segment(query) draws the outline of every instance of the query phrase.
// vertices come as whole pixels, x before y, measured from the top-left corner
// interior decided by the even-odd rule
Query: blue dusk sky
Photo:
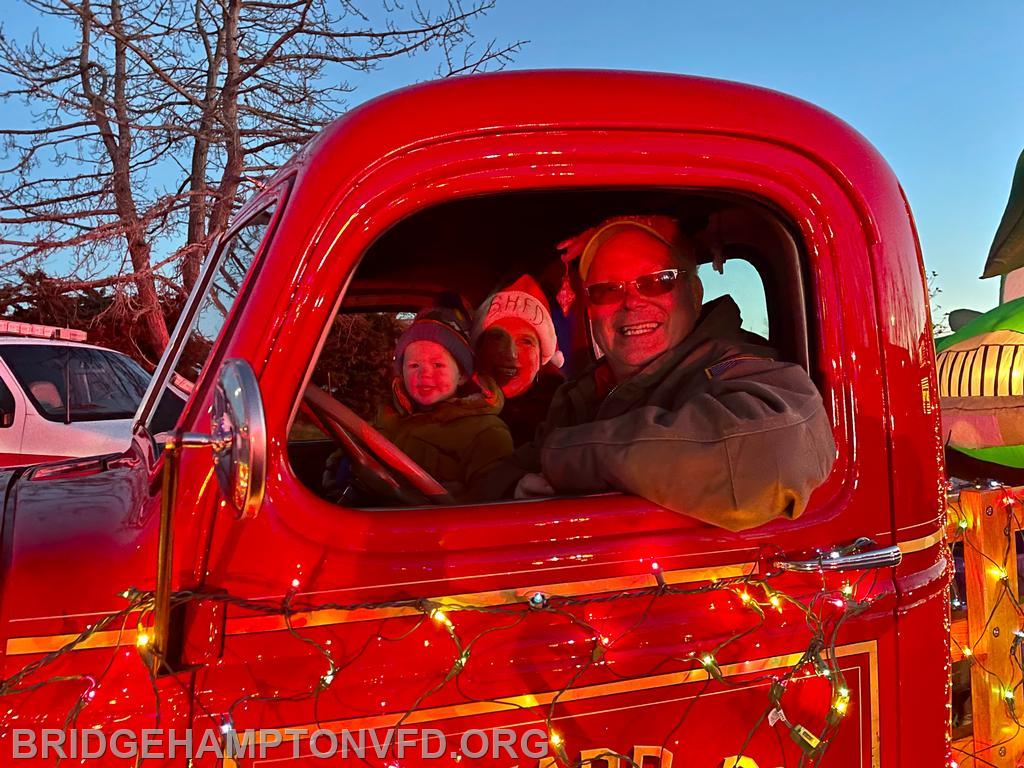
[[[997,304],[998,279],[978,280],[1007,197],[1015,163],[1024,145],[1024,44],[1024,2],[866,1],[853,3],[822,0],[703,2],[604,2],[600,0],[497,0],[497,7],[474,26],[478,39],[528,40],[509,68],[597,67],[694,74],[752,83],[786,92],[820,105],[850,123],[880,149],[903,184],[917,222],[927,269],[937,271],[942,313],[958,307],[987,309]],[[434,62],[418,58],[391,63],[370,76],[353,76],[353,103],[432,76]],[[5,28],[16,36],[39,25],[25,7],[5,0]]]

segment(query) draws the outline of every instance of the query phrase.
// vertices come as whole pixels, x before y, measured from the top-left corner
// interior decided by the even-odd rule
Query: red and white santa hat
[[[541,366],[551,361],[557,366],[561,366],[565,360],[558,348],[558,343],[547,299],[536,280],[529,275],[524,275],[509,286],[496,292],[487,298],[479,307],[471,334],[471,342],[475,345],[480,335],[492,325],[502,319],[513,318],[524,321],[536,334],[539,341]]]

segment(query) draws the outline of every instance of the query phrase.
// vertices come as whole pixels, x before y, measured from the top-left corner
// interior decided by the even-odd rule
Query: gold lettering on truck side
[[[632,764],[637,767],[650,768],[672,768],[673,754],[670,750],[659,746],[634,746],[632,753]],[[590,748],[581,751],[578,764],[592,768],[627,768],[622,757],[610,748]],[[755,760],[745,756],[732,756],[724,759],[721,768],[760,768]],[[558,768],[559,764],[556,757],[550,756],[538,761],[537,768]],[[651,758],[645,765],[644,758]]]

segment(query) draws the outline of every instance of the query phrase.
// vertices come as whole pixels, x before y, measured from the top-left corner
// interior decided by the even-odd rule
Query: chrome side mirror
[[[250,365],[242,359],[229,359],[222,365],[213,399],[211,431],[215,470],[221,490],[240,518],[245,519],[255,517],[262,503],[265,491],[267,471],[267,446],[265,414],[257,380]]]
[[[173,531],[172,521],[177,491],[177,470],[181,449],[210,446],[213,452],[214,467],[221,490],[240,518],[255,518],[264,497],[267,471],[267,446],[265,416],[257,380],[251,366],[242,359],[230,359],[224,363],[218,377],[211,413],[211,435],[177,431],[155,435],[154,440],[163,447],[166,459],[164,466],[157,562],[157,584],[155,594],[153,652],[151,656],[152,672],[158,673],[167,653],[171,602]]]

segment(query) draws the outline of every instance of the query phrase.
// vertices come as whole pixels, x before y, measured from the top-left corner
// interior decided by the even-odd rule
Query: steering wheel
[[[374,487],[406,504],[422,503],[423,498],[434,504],[451,504],[455,502],[443,486],[399,448],[349,408],[312,384],[308,384],[303,396],[304,402],[333,437],[341,443],[352,461],[376,480]]]

